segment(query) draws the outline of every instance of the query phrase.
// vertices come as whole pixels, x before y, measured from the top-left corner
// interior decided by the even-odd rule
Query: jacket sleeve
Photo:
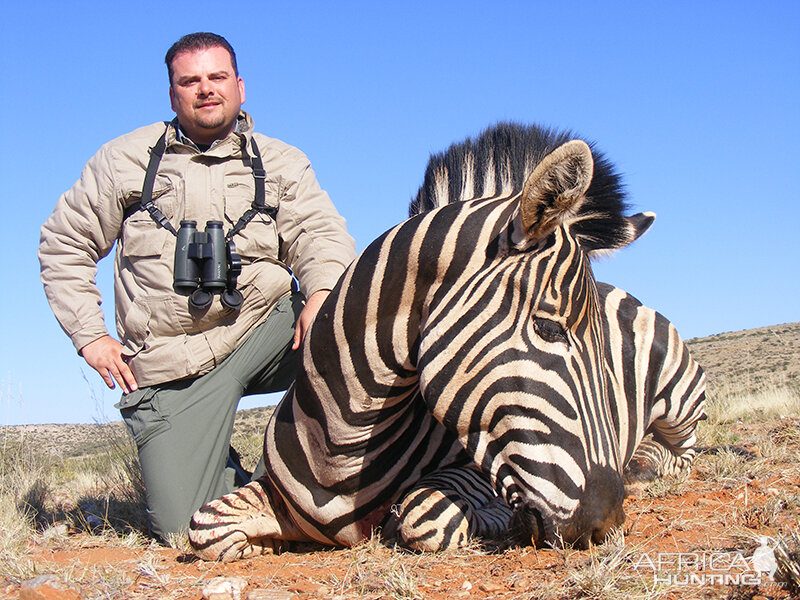
[[[287,182],[288,186],[282,195],[277,219],[279,232],[282,239],[282,257],[292,269],[300,284],[300,290],[307,297],[319,290],[331,290],[343,272],[355,258],[355,242],[347,232],[345,219],[338,213],[327,193],[320,188],[313,170],[306,156],[295,149],[298,155],[298,166],[297,177]]]
[[[38,254],[41,268],[41,278],[48,301],[58,321],[79,352],[86,344],[107,334],[101,303],[101,296],[96,284],[97,262],[109,253],[118,235],[122,217],[122,208],[117,196],[112,167],[110,150],[106,145],[85,165],[80,179],[60,197],[52,214],[42,227]]]

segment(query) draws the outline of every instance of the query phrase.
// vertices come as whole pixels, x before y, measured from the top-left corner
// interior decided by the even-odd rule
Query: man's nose
[[[205,78],[201,78],[198,88],[198,94],[205,96],[209,95],[209,94],[213,93],[213,87],[209,79]]]

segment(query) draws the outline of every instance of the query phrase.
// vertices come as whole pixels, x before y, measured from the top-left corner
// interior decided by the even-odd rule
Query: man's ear
[[[173,112],[177,112],[175,109],[175,101],[172,87],[170,84],[169,88],[169,92],[170,104],[173,111]]]

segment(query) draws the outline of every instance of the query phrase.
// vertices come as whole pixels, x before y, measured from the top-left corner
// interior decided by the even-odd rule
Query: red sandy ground
[[[750,558],[761,534],[776,537],[797,530],[800,510],[800,481],[790,480],[778,464],[770,477],[712,485],[700,479],[699,468],[680,489],[680,494],[630,496],[625,500],[627,519],[623,530],[627,558],[610,577],[614,594],[599,591],[579,593],[574,574],[586,573],[615,551],[612,543],[591,551],[518,548],[495,554],[465,551],[452,554],[420,555],[391,550],[374,543],[355,549],[319,549],[258,558],[226,565],[202,562],[181,551],[162,548],[115,548],[113,539],[82,534],[31,543],[31,557],[41,573],[54,573],[73,582],[85,598],[159,598],[201,600],[203,585],[213,577],[245,577],[249,589],[277,589],[294,593],[297,600],[316,598],[419,598],[437,600],[448,598],[504,599],[571,598],[591,597],[630,600],[637,598],[662,598],[678,600],[709,598],[792,598],[786,588],[773,583],[760,586],[703,585],[662,587],[659,595],[644,592],[653,586],[653,571],[633,567],[645,554],[654,559],[660,553],[691,552],[740,552]],[[401,576],[412,577],[416,588],[407,593],[386,583]],[[17,598],[20,590],[17,584],[0,582],[0,597]],[[777,497],[793,499],[794,505],[784,510],[769,512]],[[598,580],[609,581],[609,575]]]

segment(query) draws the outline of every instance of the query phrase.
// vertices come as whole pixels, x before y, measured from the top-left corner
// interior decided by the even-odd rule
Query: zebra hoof
[[[191,519],[188,533],[189,541],[196,556],[207,561],[229,562],[266,554],[276,554],[285,549],[286,542],[281,540],[294,532],[288,520],[276,517],[275,508],[269,494],[269,481],[259,479],[203,506],[195,512]]]
[[[286,550],[288,543],[274,538],[249,538],[242,530],[230,533],[222,544],[218,542],[210,546],[205,546],[190,537],[190,542],[195,556],[204,561],[213,562],[230,563],[238,560],[251,558],[267,554],[279,554]]]

